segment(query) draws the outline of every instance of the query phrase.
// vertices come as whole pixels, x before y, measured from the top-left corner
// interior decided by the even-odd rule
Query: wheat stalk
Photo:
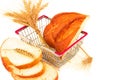
[[[82,63],[81,64],[83,69],[89,68],[91,65],[93,59],[82,47],[78,45],[78,46],[82,51],[84,54],[83,53],[84,57],[82,60]],[[81,54],[81,56],[82,56],[82,55]]]
[[[25,1],[27,0],[23,0],[24,8],[23,10],[20,10],[20,12],[10,11],[11,12],[6,12],[5,15],[6,16],[12,17],[12,20],[17,23],[28,26],[34,29],[36,33],[39,37],[40,38],[40,42],[47,45],[44,40],[42,36],[41,32],[38,28],[37,23],[40,11],[44,9],[48,4],[48,3],[45,4],[41,6],[42,0],[39,0],[36,4],[32,4],[31,0]]]

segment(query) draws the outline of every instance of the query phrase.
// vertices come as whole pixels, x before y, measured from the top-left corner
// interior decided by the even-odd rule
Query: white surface
[[[119,56],[120,52],[120,35],[119,37],[120,31],[120,23],[119,21],[120,17],[119,0],[45,0],[45,2],[49,2],[49,6],[43,11],[42,10],[41,14],[45,14],[51,17],[57,13],[60,12],[73,11],[82,13],[90,15],[90,17],[88,21],[87,20],[86,25],[83,29],[89,33],[87,37],[84,39],[84,43],[83,46],[84,46],[86,51],[93,57],[93,62],[91,67],[89,70],[89,71],[78,70],[76,71],[69,66],[64,68],[61,72],[63,74],[59,75],[62,76],[61,80],[120,80],[119,73],[120,75],[120,60]],[[0,5],[0,45],[4,39],[8,37],[18,37],[14,32],[17,28],[21,27],[21,25],[14,23],[8,18],[5,17],[1,14],[5,11],[11,9],[17,9],[15,8],[20,7],[19,5],[21,1],[22,0],[1,0]],[[4,68],[0,60],[0,80],[12,80],[11,76],[8,75],[10,75]]]

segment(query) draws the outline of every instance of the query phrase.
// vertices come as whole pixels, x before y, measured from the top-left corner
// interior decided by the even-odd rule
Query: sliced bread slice
[[[42,53],[41,49],[26,43],[16,38],[9,38],[5,40],[4,40],[1,46],[0,52],[1,54],[2,60],[3,58],[4,63],[6,62],[4,61],[6,58],[8,62],[9,61],[10,62],[15,66],[20,69],[24,68],[28,68],[31,67],[36,64],[41,60],[42,60]],[[8,64],[7,62],[5,63]]]
[[[24,69],[19,69],[12,65],[10,66],[12,69],[12,71],[11,72],[20,77],[25,78],[27,78],[30,77],[28,78],[32,77],[30,78],[40,76],[42,74],[43,74],[45,69],[43,64],[44,63],[40,62],[39,63],[30,68]]]
[[[44,63],[45,70],[43,74],[42,75],[40,74],[37,78],[36,76],[32,77],[26,78],[21,77],[13,73],[11,75],[13,76],[14,80],[58,80],[58,73],[55,68],[54,68],[50,65],[46,63]]]
[[[13,49],[7,50],[8,49],[3,49],[1,50],[2,58],[1,58],[3,62],[4,67],[5,66],[10,65],[14,65],[16,67],[20,69],[21,69],[25,68],[23,69],[28,68],[34,66],[36,64],[41,60],[42,56],[41,51],[38,56],[39,57],[33,58],[35,57],[31,57],[28,55],[24,55]]]

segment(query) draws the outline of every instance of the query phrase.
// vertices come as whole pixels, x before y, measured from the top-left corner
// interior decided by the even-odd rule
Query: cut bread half
[[[74,42],[75,42],[76,38],[78,37],[80,33],[83,28],[83,23],[88,16],[86,15],[74,12],[64,12],[62,13],[56,14],[51,20],[51,22],[46,26],[44,31],[43,36],[45,40],[49,46],[55,48],[55,50],[59,53],[65,52],[64,51],[65,49]]]
[[[39,63],[30,68],[24,69],[19,69],[12,65],[10,66],[12,69],[12,73],[13,73],[18,76],[24,78],[28,78],[32,77],[30,78],[39,76],[44,73],[45,67],[44,69],[44,64],[41,62],[39,62]]]
[[[15,38],[10,38],[6,39],[3,43],[1,47],[1,55],[3,63],[4,64],[6,65],[11,63],[11,64],[20,69],[27,68],[34,66],[36,64],[41,60],[42,60],[42,53],[41,49],[38,48],[33,46],[21,41],[22,40],[19,40]]]
[[[36,77],[37,76],[26,78],[21,77],[13,73],[11,75],[13,76],[14,80],[58,80],[58,71],[57,73],[56,69],[53,68],[53,67],[46,63],[44,63],[45,70],[43,74],[41,75],[40,73],[40,76]]]

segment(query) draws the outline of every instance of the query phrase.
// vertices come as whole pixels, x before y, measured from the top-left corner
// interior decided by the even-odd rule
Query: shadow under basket
[[[75,55],[79,50],[80,49],[79,46],[81,46],[83,38],[87,35],[87,32],[83,31],[81,31],[81,34],[77,37],[75,42],[74,42],[66,49],[62,52],[60,53],[55,51],[54,49],[45,47],[43,43],[42,45],[41,42],[40,43],[39,38],[36,33],[31,27],[27,26],[24,26],[20,28],[15,31],[16,34],[20,36],[21,40],[27,42],[27,43],[40,48],[42,49],[43,57],[43,59],[51,64],[52,64],[57,67],[61,67],[63,65],[69,60],[73,57],[75,56]],[[51,19],[45,15],[43,15],[39,17],[38,20],[38,27],[40,31],[42,31],[43,34],[44,28],[45,28],[48,23],[49,25],[49,23]]]

